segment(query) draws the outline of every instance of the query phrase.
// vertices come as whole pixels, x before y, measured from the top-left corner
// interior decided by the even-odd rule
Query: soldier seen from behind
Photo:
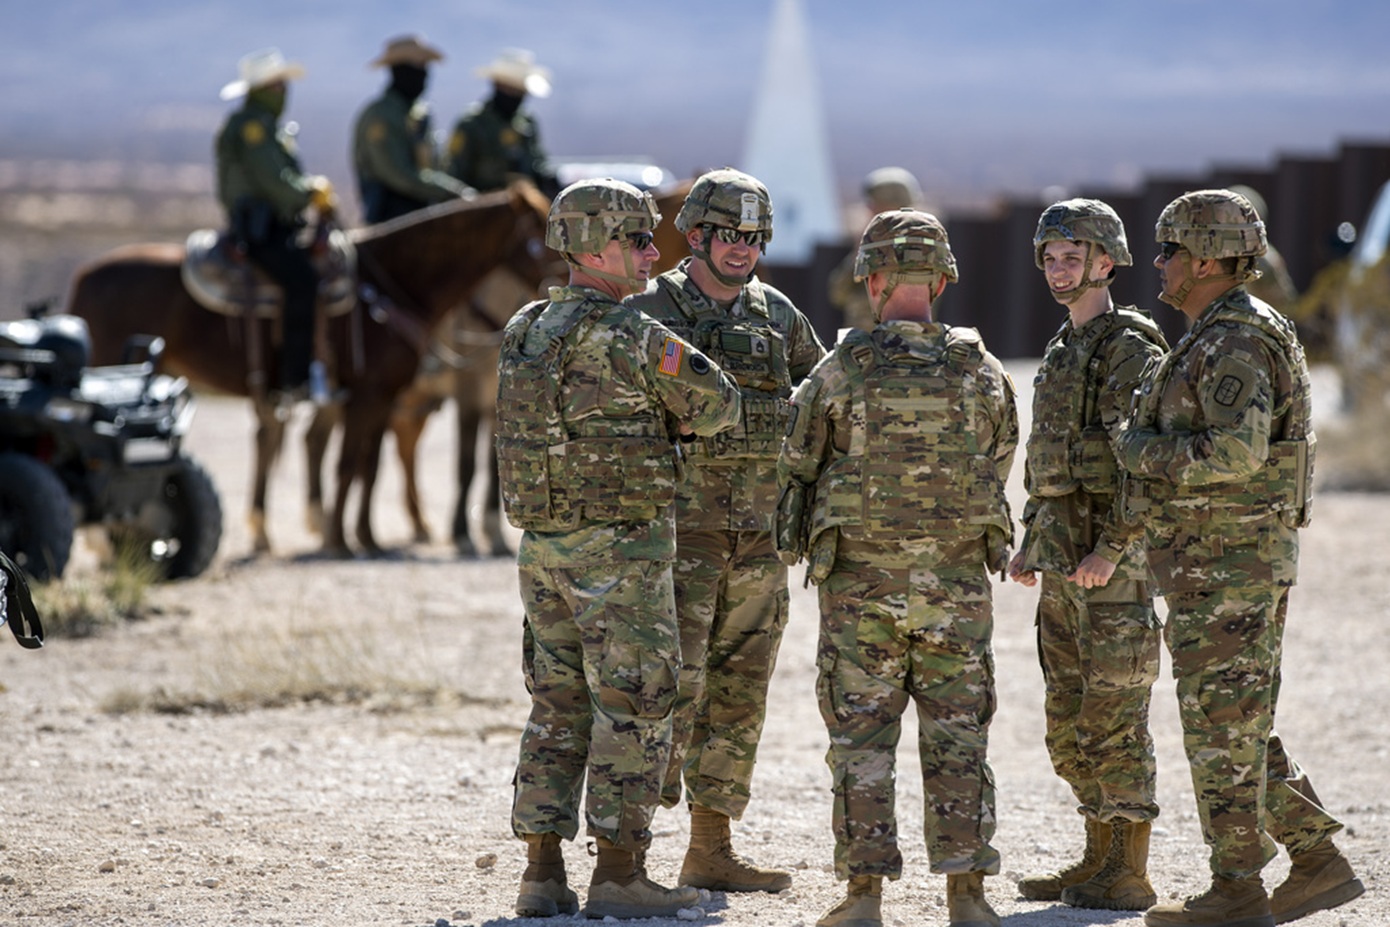
[[[541,144],[536,119],[522,106],[528,95],[543,99],[551,93],[550,71],[535,63],[533,53],[523,49],[504,49],[495,60],[476,72],[492,81],[492,97],[473,107],[456,122],[448,146],[448,173],[462,182],[483,192],[501,189],[514,177],[527,177],[549,198],[559,191],[555,172]]]
[[[429,205],[469,195],[472,189],[438,168],[431,134],[429,106],[420,99],[427,85],[430,64],[444,60],[441,51],[410,34],[389,40],[381,55],[372,61],[370,66],[390,69],[390,80],[383,93],[364,108],[356,120],[353,142],[353,160],[365,222],[373,224],[393,219]]]
[[[1147,927],[1269,927],[1348,902],[1365,890],[1331,838],[1343,826],[1326,809],[1274,730],[1289,593],[1297,578],[1298,532],[1311,516],[1313,457],[1309,371],[1292,323],[1246,289],[1268,244],[1264,225],[1249,200],[1227,189],[1187,192],[1164,208],[1155,227],[1163,301],[1179,309],[1192,326],[1144,382],[1129,425],[1115,445],[1117,459],[1127,473],[1122,491],[1128,517],[1146,524],[1149,568],[1156,588],[1168,605],[1164,636],[1172,661],[1182,727],[1204,838],[1210,850],[1211,887],[1203,894],[1147,910]],[[1292,861],[1288,877],[1268,895],[1260,875],[1282,844]]]
[[[933,215],[905,208],[875,216],[861,237],[856,268],[879,322],[871,332],[849,330],[795,392],[790,427],[778,461],[777,545],[787,560],[808,559],[807,579],[819,585],[820,627],[817,692],[830,739],[836,874],[849,882],[846,898],[817,921],[818,927],[879,927],[883,879],[902,875],[895,811],[895,759],[904,710],[915,702],[926,812],[925,837],[932,872],[945,874],[949,921],[953,927],[998,927],[1001,921],[984,898],[984,876],[999,872],[1000,854],[991,843],[996,821],[993,777],[985,756],[994,706],[992,573],[1004,571],[1013,529],[1004,488],[1019,439],[1013,383],[974,329],[947,326],[933,320],[932,305],[958,273],[944,227]]]
[[[222,87],[221,99],[243,98],[242,105],[228,116],[216,139],[217,194],[226,213],[232,238],[249,259],[282,286],[284,295],[278,388],[282,394],[299,396],[310,384],[311,368],[314,374],[310,398],[322,403],[329,399],[322,361],[314,359],[318,275],[311,258],[312,242],[302,240],[305,210],[312,208],[322,217],[331,216],[338,201],[328,178],[303,172],[297,153],[292,123],[283,128],[278,123],[285,109],[289,82],[304,76],[301,64],[286,61],[279,49],[270,48],[248,54],[239,61],[240,78]]]
[[[1030,587],[1042,580],[1036,620],[1039,652],[1045,684],[1046,742],[1055,771],[1071,788],[1084,822],[1086,845],[1080,860],[1056,872],[1022,878],[1017,887],[1025,899],[1062,901],[1078,907],[1143,910],[1156,901],[1146,872],[1151,821],[1157,816],[1155,755],[1148,726],[1151,691],[1160,667],[1160,625],[1147,580],[1142,523],[1126,520],[1118,503],[1120,475],[1110,444],[1126,423],[1131,397],[1147,365],[1168,349],[1162,333],[1146,312],[1114,304],[1109,291],[1117,267],[1133,264],[1122,223],[1110,205],[1094,199],[1070,199],[1050,205],[1040,216],[1033,244],[1035,261],[1057,303],[1065,308],[1068,317],[1048,343],[1035,382],[1025,473],[1028,500],[1021,518],[1025,533],[1008,571],[1011,578]]]
[[[725,168],[697,177],[675,220],[692,253],[629,304],[670,327],[722,367],[740,385],[743,418],[735,427],[686,445],[687,466],[677,492],[677,555],[673,576],[681,631],[681,669],[673,738],[674,748],[663,791],[663,804],[674,807],[684,797],[691,814],[691,838],[679,884],[724,891],[779,891],[791,886],[790,872],[760,867],[740,857],[732,848],[731,821],[741,818],[749,800],[757,750],[765,719],[767,692],[788,615],[787,567],[778,557],[770,532],[776,499],[776,460],[785,430],[791,393],[825,352],[810,323],[781,292],[758,281],[755,269],[773,234],[773,204],[766,187],[753,176]]]
[[[646,876],[645,857],[670,751],[680,649],[672,576],[676,547],[675,509],[679,435],[711,435],[741,421],[739,388],[715,364],[672,330],[618,301],[645,288],[658,253],[651,232],[661,218],[650,195],[622,182],[607,179],[579,182],[563,190],[552,205],[545,244],[562,254],[570,267],[569,283],[517,312],[504,331],[499,363],[497,442],[503,499],[510,522],[524,531],[517,560],[525,612],[523,665],[533,704],[521,742],[511,826],[529,850],[515,911],[526,918],[577,913],[577,895],[568,888],[561,845],[579,833],[579,799],[583,793],[587,833],[597,841],[597,858],[583,911],[590,917],[669,917],[699,899],[696,888],[666,889]]]

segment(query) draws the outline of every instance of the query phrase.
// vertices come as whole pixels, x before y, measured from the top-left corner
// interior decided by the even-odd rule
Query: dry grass
[[[148,616],[150,610],[146,603],[147,590],[156,579],[156,572],[153,566],[134,557],[121,555],[97,573],[83,574],[60,581],[31,585],[35,606],[43,622],[46,636],[57,638],[81,638],[93,636],[102,630],[128,620],[137,620]]]

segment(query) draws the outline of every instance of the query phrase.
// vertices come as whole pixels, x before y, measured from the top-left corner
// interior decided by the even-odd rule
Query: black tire
[[[30,576],[39,581],[61,578],[69,560],[74,534],[74,518],[71,500],[62,482],[50,468],[34,458],[17,453],[0,453],[0,547]]]
[[[121,549],[122,555],[135,558],[136,563],[151,564],[158,579],[173,580],[195,577],[204,572],[211,563],[219,547],[222,531],[222,513],[219,497],[209,474],[192,458],[181,454],[175,470],[164,484],[161,496],[144,504],[136,522],[114,526],[111,532],[113,542]]]

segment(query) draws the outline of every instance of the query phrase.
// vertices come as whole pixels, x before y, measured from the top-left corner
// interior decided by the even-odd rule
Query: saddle
[[[248,308],[259,318],[278,318],[283,302],[283,292],[279,284],[241,253],[228,232],[211,229],[201,229],[191,233],[186,242],[186,255],[181,268],[182,282],[197,302],[214,312],[240,317],[248,314]],[[311,258],[320,277],[318,302],[326,315],[332,317],[348,312],[356,302],[356,254],[354,245],[343,231],[335,229],[327,234],[327,248]],[[249,291],[253,306],[246,306]]]

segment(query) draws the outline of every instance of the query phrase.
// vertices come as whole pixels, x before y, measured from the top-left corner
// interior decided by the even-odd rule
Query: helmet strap
[[[1108,278],[1101,280],[1092,278],[1091,274],[1098,246],[1095,242],[1087,241],[1087,253],[1081,282],[1070,291],[1063,293],[1053,293],[1054,299],[1063,304],[1069,306],[1079,300],[1086,291],[1091,288],[1108,288],[1112,281]]]
[[[624,261],[624,268],[627,275],[614,274],[589,265],[580,263],[571,256],[567,256],[568,262],[579,269],[584,273],[595,278],[619,284],[625,289],[633,294],[642,292],[646,285],[642,279],[636,277],[632,254],[632,244],[625,238],[621,238],[619,242]]]

